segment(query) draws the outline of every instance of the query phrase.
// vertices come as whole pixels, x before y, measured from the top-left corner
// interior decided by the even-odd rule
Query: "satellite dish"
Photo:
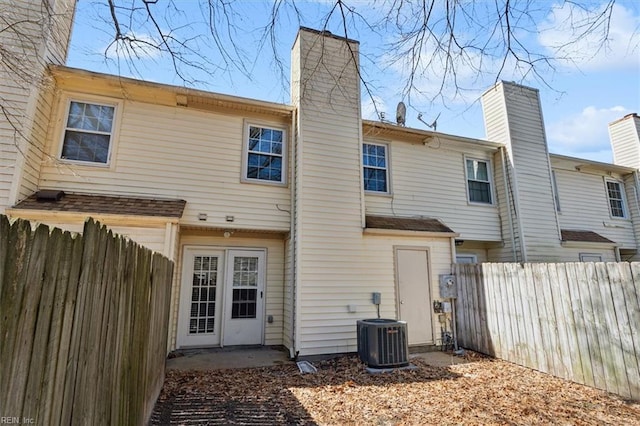
[[[397,124],[401,126],[405,126],[406,118],[406,107],[405,105],[402,101],[398,103],[396,113],[396,120]]]
[[[423,120],[423,116],[422,113],[419,113],[417,119],[429,127],[433,129],[433,131],[437,131],[437,121],[440,116],[440,113],[438,113],[438,114],[434,121],[430,124]]]

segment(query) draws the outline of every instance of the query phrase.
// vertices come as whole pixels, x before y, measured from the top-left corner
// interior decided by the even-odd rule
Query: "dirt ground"
[[[400,370],[382,374],[368,374],[355,355],[313,363],[319,371],[314,374],[301,374],[295,365],[251,369],[202,371],[168,371],[164,386],[151,419],[151,425],[231,425],[236,424],[259,425],[388,425],[507,424],[528,425],[551,424],[574,425],[640,425],[640,404],[623,400],[603,392],[505,362],[471,355],[473,362],[444,368],[429,366],[419,359],[412,359],[415,370]]]

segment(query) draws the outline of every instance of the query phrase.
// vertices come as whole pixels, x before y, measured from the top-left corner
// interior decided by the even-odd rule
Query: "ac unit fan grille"
[[[360,359],[370,367],[398,367],[408,365],[408,351],[407,326],[405,322],[387,319],[372,319],[370,320],[361,320],[357,322],[358,345],[358,352]]]

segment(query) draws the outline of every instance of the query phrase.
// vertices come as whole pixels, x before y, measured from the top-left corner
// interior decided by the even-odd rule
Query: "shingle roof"
[[[400,230],[419,231],[453,233],[455,232],[437,219],[431,218],[404,218],[396,217],[372,216],[366,215],[366,228],[389,229]]]
[[[181,218],[187,201],[174,199],[173,200],[145,198],[139,198],[99,195],[72,193],[65,194],[57,200],[51,196],[51,191],[47,191],[47,200],[38,199],[37,193],[33,194],[13,207],[17,209],[41,210],[52,211],[130,215]]]
[[[615,243],[615,242],[606,238],[595,232],[586,230],[561,230],[562,241],[584,242],[605,243]]]

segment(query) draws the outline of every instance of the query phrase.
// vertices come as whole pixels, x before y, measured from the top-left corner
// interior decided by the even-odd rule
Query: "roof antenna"
[[[400,126],[405,126],[406,118],[406,107],[405,105],[402,101],[398,103],[396,111],[396,123]]]
[[[417,119],[426,125],[434,131],[437,131],[437,121],[440,116],[441,113],[440,112],[431,124],[430,124],[423,120],[422,117],[422,113],[419,113]]]

